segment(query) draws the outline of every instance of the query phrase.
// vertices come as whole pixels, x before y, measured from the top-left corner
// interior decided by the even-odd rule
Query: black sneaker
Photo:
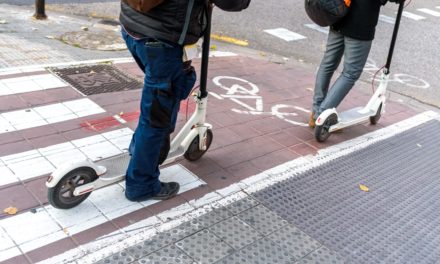
[[[166,200],[176,196],[179,191],[180,187],[179,183],[175,182],[161,182],[161,188],[160,192],[152,197],[151,198],[151,199],[158,200]]]

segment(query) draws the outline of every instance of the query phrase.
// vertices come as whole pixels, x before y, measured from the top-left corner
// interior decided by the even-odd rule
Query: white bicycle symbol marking
[[[228,76],[218,76],[213,79],[213,81],[216,85],[227,92],[224,94],[217,94],[213,92],[209,93],[220,100],[228,99],[238,104],[242,108],[232,108],[231,111],[241,114],[260,115],[272,115],[284,121],[294,125],[303,126],[308,126],[308,124],[293,120],[291,118],[299,115],[294,112],[286,112],[290,110],[288,109],[301,111],[307,113],[311,112],[301,107],[283,104],[279,104],[272,106],[270,112],[265,112],[263,108],[263,99],[259,94],[259,89],[255,84],[240,78]],[[232,80],[238,82],[231,85],[230,87],[221,83],[224,80]],[[244,102],[249,100],[253,103],[251,104]]]
[[[395,74],[391,74],[391,75],[388,81],[391,82],[396,82],[405,85],[409,87],[424,89],[430,88],[430,84],[426,81],[415,76],[407,74],[401,73],[397,73]],[[377,65],[372,59],[368,59],[366,64],[364,68],[364,72],[372,77],[370,78],[373,79],[376,72],[380,69]],[[376,81],[380,81],[380,74],[377,74],[375,80]]]

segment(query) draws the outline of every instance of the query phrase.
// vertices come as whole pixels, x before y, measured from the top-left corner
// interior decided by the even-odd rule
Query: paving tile
[[[338,254],[334,252],[323,246],[323,247],[320,248],[314,251],[310,254],[304,258],[299,261],[298,264],[317,264],[324,263],[341,264],[345,263],[344,259]]]
[[[26,139],[19,133],[16,133],[10,132],[8,133],[0,133],[0,148],[1,150],[4,146],[5,145],[9,143],[13,143],[23,141]]]
[[[198,199],[209,193],[213,192],[213,190],[206,185],[203,185],[185,192],[183,192],[179,195],[188,202],[194,200],[194,199]]]
[[[295,152],[302,156],[313,155],[315,155],[316,154],[318,149],[306,143],[300,143],[300,144],[290,147],[290,150]]]
[[[251,160],[255,158],[263,155],[283,148],[283,146],[275,142],[269,138],[264,136],[254,138],[232,145],[219,149],[210,152],[212,159],[223,168],[226,168],[231,166],[242,162]]]
[[[252,164],[256,167],[263,171],[264,171],[277,166],[284,163],[295,159],[299,157],[300,155],[286,148],[278,151],[273,152],[257,158],[251,161]]]
[[[35,197],[36,197],[40,205],[47,204],[48,202],[47,194],[48,190],[45,184],[46,182],[47,177],[42,177],[40,178],[31,180],[25,183],[24,184],[24,185],[28,191],[29,192]]]
[[[0,208],[7,208],[12,206],[17,208],[19,213],[28,209],[33,208],[40,205],[38,201],[30,194],[22,184],[16,184],[11,186],[0,189]]]
[[[182,250],[192,258],[198,262],[205,263],[212,263],[232,253],[233,253],[233,249],[213,234],[207,230],[203,230],[176,243],[176,246]]]
[[[230,185],[236,182],[236,181],[235,177],[225,170],[224,169],[220,169],[206,175],[200,175],[200,178],[207,183],[207,184],[211,189],[216,190],[221,189]]]
[[[41,238],[54,233],[60,231],[60,227],[51,218],[47,212],[44,209],[40,208],[33,212],[27,212],[20,214],[4,219],[0,223],[0,225],[17,244],[21,244]]]
[[[230,203],[225,205],[224,208],[231,212],[233,215],[237,215],[241,213],[254,207],[259,205],[259,202],[251,197],[250,196],[246,196],[245,198],[239,199],[235,201],[234,200]]]
[[[60,88],[41,91],[37,91],[21,94],[18,96],[30,107],[36,106],[57,103],[83,97],[77,92],[71,88]]]
[[[18,95],[2,95],[4,96],[0,96],[0,113],[13,111],[15,110],[24,108],[29,107]]]
[[[210,154],[211,149],[209,149],[202,158],[196,161],[189,161],[185,159],[183,159],[178,163],[180,164],[196,175],[200,176],[199,177],[203,175],[207,175],[221,169],[221,167],[212,160],[210,159],[211,153]]]
[[[186,200],[182,197],[179,195],[176,196],[170,199],[158,202],[147,207],[148,210],[154,215],[156,215],[163,212],[185,203],[186,203]]]
[[[20,140],[22,141],[13,142],[6,144],[1,145],[0,152],[0,157],[17,153],[19,153],[31,150],[33,149],[33,146],[28,142],[24,140]]]
[[[250,161],[246,161],[239,164],[234,165],[226,169],[234,178],[236,182],[242,180],[260,173],[262,170],[257,167]]]
[[[258,232],[250,226],[236,217],[232,217],[213,225],[208,229],[215,234],[229,245],[235,249],[238,250],[254,242],[262,237]]]
[[[19,255],[14,257],[6,259],[7,260],[1,260],[1,263],[4,264],[24,264],[31,263],[25,255]]]
[[[222,259],[214,263],[217,264],[246,264],[250,263],[245,255],[240,254],[240,252],[236,252],[233,254],[229,255]]]
[[[313,251],[320,247],[319,242],[310,237],[294,226],[292,225],[288,225],[271,234],[267,237],[283,248],[288,250],[290,255],[294,256],[296,259],[300,259],[304,257]]]
[[[215,208],[211,211],[207,212],[207,213],[200,216],[195,219],[203,226],[201,227],[206,228],[218,223],[224,220],[232,217],[233,215],[230,211],[223,207],[219,207],[221,208]]]
[[[39,137],[29,139],[29,141],[33,146],[35,148],[43,148],[54,145],[63,143],[67,141],[65,137],[61,134],[60,134],[55,131],[55,133]]]
[[[123,250],[123,251],[116,253],[97,262],[95,263],[98,264],[125,264],[132,263],[135,259],[127,250]]]
[[[122,228],[126,227],[153,216],[153,215],[150,211],[145,208],[141,208],[141,209],[123,215],[116,218],[112,219],[112,221],[118,228]]]
[[[214,139],[211,145],[210,149],[213,150],[217,148],[222,147],[236,143],[244,140],[243,135],[242,137],[244,131],[241,132],[237,134],[237,133],[233,131],[228,127],[221,127],[223,128],[215,129],[214,133]]]
[[[236,216],[257,230],[264,235],[268,235],[282,228],[289,223],[283,219],[276,214],[260,204],[254,207],[240,213]]]
[[[181,250],[174,245],[169,245],[171,246],[166,247],[147,256],[138,260],[138,263],[141,264],[155,263],[172,264],[180,263],[185,264],[191,264],[195,261],[191,258]]]
[[[302,143],[302,140],[299,139],[295,136],[291,134],[293,133],[288,133],[284,131],[280,131],[267,135],[278,143],[286,147],[290,147],[297,144]]]
[[[127,249],[127,251],[137,259],[150,254],[155,251],[173,245],[178,242],[194,234],[202,229],[202,226],[195,220],[191,220],[180,225],[167,231],[161,232],[151,238],[140,243],[134,246]]]
[[[73,235],[72,236],[72,237],[76,244],[82,245],[95,240],[96,239],[104,235],[105,235],[109,234],[119,229],[111,222],[106,222],[86,230]]]
[[[74,242],[70,237],[69,237],[62,239],[55,242],[31,251],[26,253],[27,255],[33,263],[37,263],[38,262],[43,261],[49,258],[63,253],[76,247],[77,246]]]
[[[281,263],[290,264],[296,261],[295,260],[294,256],[290,256],[288,250],[282,248],[270,240],[263,238],[248,246],[244,248],[239,251],[242,256],[246,259],[248,263]]]

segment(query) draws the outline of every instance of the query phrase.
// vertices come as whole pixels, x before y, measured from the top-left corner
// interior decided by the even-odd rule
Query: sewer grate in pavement
[[[440,192],[440,171],[438,150],[440,149],[440,121],[434,120],[344,156],[340,157],[274,185],[253,195],[265,206],[293,224],[305,233],[318,241],[330,250],[343,257],[346,263],[360,264],[391,263],[416,263],[420,264],[437,263],[440,259],[440,200],[437,196]],[[318,250],[313,253],[318,255],[303,263],[315,263],[313,258],[325,253]],[[369,192],[365,192],[360,189],[359,184],[369,186]]]
[[[98,65],[78,66],[71,67],[49,68],[50,71],[55,74],[85,95],[89,95],[114,92],[138,89],[142,88],[142,83],[119,70],[111,65],[99,64]]]

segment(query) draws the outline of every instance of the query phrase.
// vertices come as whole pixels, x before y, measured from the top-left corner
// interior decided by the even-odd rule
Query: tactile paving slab
[[[259,201],[298,228],[343,258],[346,263],[360,264],[367,263],[415,263],[420,264],[437,263],[440,259],[440,185],[440,121],[434,120],[344,156],[340,157],[254,194]],[[366,192],[360,189],[359,184],[367,186],[370,190]],[[318,263],[311,260],[304,263]],[[313,253],[318,254],[319,250]]]
[[[89,95],[129,90],[142,88],[142,83],[124,73],[115,67],[114,66],[103,64],[98,65],[78,66],[58,68],[50,68],[50,71],[57,75],[85,95]]]

